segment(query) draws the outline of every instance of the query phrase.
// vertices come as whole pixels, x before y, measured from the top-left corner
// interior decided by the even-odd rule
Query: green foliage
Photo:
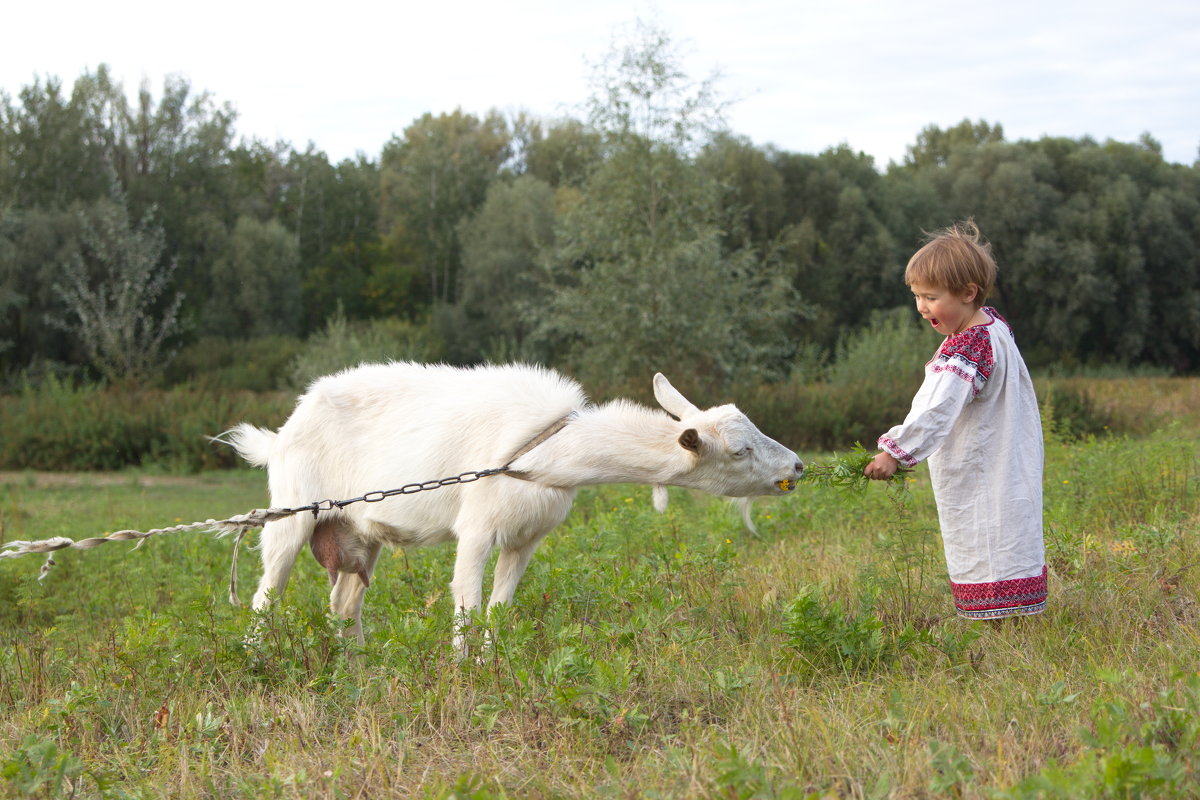
[[[1170,687],[1160,690],[1154,698],[1133,708],[1124,700],[1098,701],[1093,708],[1088,726],[1079,732],[1088,749],[1082,757],[1072,763],[1060,764],[1055,759],[1036,774],[1023,779],[1010,789],[990,794],[998,800],[1024,800],[1051,796],[1065,799],[1167,797],[1186,796],[1197,789],[1197,776],[1193,765],[1184,760],[1197,752],[1200,740],[1200,674],[1182,673],[1175,677]]]
[[[706,137],[706,126],[719,106],[709,85],[693,86],[681,72],[669,39],[660,31],[642,28],[601,65],[590,107],[591,124],[603,135],[608,156],[588,175],[583,196],[558,221],[554,249],[545,255],[547,302],[528,309],[536,343],[555,361],[566,363],[585,380],[611,385],[669,364],[720,390],[741,379],[778,374],[793,347],[789,339],[793,319],[805,310],[792,291],[785,266],[751,247],[730,248],[723,227],[719,184],[695,164],[693,143]]]
[[[504,119],[495,110],[481,119],[458,110],[448,114],[425,114],[384,146],[380,163],[380,215],[382,232],[408,238],[435,302],[449,303],[457,296],[461,251],[457,227],[483,204],[488,186],[510,154],[510,136]]]
[[[527,174],[511,181],[498,181],[489,188],[486,199],[479,211],[462,223],[459,233],[463,248],[459,298],[451,323],[440,325],[447,340],[451,341],[460,361],[478,361],[498,353],[502,345],[517,351],[507,356],[514,360],[528,336],[530,311],[546,300],[537,282],[536,263],[541,251],[551,245],[553,237],[555,195],[550,185]]]
[[[64,784],[78,776],[84,769],[83,763],[76,757],[67,752],[61,752],[54,741],[40,739],[34,736],[30,736],[0,764],[0,774],[14,790],[24,797],[41,797],[54,798],[74,796],[75,792],[68,789]]]
[[[427,325],[419,325],[396,319],[371,320],[367,322],[351,323],[340,310],[328,320],[325,330],[311,337],[293,360],[290,371],[291,386],[302,392],[312,380],[363,363],[378,363],[394,360],[437,361],[442,348],[441,342]]]
[[[846,454],[836,454],[827,462],[806,464],[801,482],[828,487],[834,487],[856,493],[864,492],[871,481],[864,474],[864,470],[874,457],[875,453],[866,450],[860,442],[856,442]],[[892,484],[903,487],[910,470],[900,469],[889,479]]]
[[[582,187],[588,175],[603,158],[602,137],[578,120],[566,118],[544,123],[519,113],[513,124],[513,135],[519,172],[541,180],[556,188]]]
[[[934,773],[929,780],[929,790],[935,794],[951,792],[961,797],[963,784],[969,785],[975,773],[969,761],[955,746],[932,740],[929,744],[931,763]]]
[[[27,386],[17,394],[0,396],[0,408],[7,423],[0,432],[0,469],[73,470],[112,470],[131,466],[150,467],[187,472],[237,466],[238,458],[226,447],[216,446],[208,439],[247,419],[268,426],[280,426],[291,408],[291,395],[260,395],[217,388],[195,389],[185,387],[169,390],[81,387],[51,378],[36,387]]]
[[[527,114],[423,114],[377,152],[334,164],[316,148],[238,140],[235,110],[176,77],[138,91],[134,103],[103,64],[66,88],[58,78],[37,79],[14,98],[0,97],[0,371],[10,378],[35,368],[69,372],[96,360],[86,344],[49,324],[78,318],[80,281],[63,282],[58,267],[81,253],[79,211],[93,213],[119,188],[130,220],[152,218],[175,268],[166,282],[131,282],[160,292],[151,317],[162,322],[181,293],[179,344],[212,334],[305,336],[320,330],[339,302],[350,322],[385,317],[434,321],[454,362],[519,358],[549,362],[598,385],[619,386],[666,364],[678,364],[715,392],[749,379],[792,378],[814,348],[833,353],[876,312],[908,303],[902,268],[926,231],[972,216],[993,244],[1001,271],[993,302],[1013,324],[1030,365],[1092,369],[1149,365],[1169,373],[1193,371],[1200,360],[1200,166],[1167,163],[1149,134],[1131,143],[1057,138],[1006,142],[1002,125],[981,120],[920,130],[903,163],[883,166],[844,144],[813,155],[757,146],[719,124],[722,106],[715,79],[693,81],[668,33],[640,23],[622,32],[595,66],[595,90],[581,119],[538,120]],[[844,431],[825,446],[864,435]],[[87,284],[93,298],[102,297],[102,283]],[[521,186],[509,205],[499,196]],[[493,185],[493,208],[481,213]]]
[[[1039,404],[1042,410],[1043,426],[1048,434],[1067,439],[1077,439],[1104,434],[1112,428],[1112,420],[1097,408],[1093,400],[1085,391],[1050,381],[1040,383]]]
[[[919,634],[908,628],[898,631],[889,629],[875,613],[876,596],[865,592],[850,608],[839,601],[826,599],[817,588],[804,586],[784,609],[782,631],[787,637],[787,644],[811,665],[818,667],[832,666],[850,672],[865,671],[890,664],[920,640]]]
[[[291,337],[270,336],[247,340],[218,337],[203,337],[182,348],[165,371],[162,383],[167,386],[187,384],[197,387],[228,390],[241,390],[265,393],[290,388],[290,368],[304,345],[300,340]]]
[[[265,223],[244,214],[239,217],[226,246],[226,251],[214,264],[212,270],[212,291],[207,301],[206,329],[214,334],[235,331],[246,338],[299,334],[301,318],[302,278],[299,268],[299,252],[296,237],[274,218]]]
[[[838,344],[834,357],[826,372],[826,382],[845,391],[869,391],[873,385],[877,395],[922,375],[922,368],[936,350],[941,341],[938,337],[930,335],[910,307],[899,307],[891,310],[870,312],[866,326],[848,332]]]
[[[124,196],[118,190],[112,199],[102,199],[86,213],[80,212],[80,249],[63,262],[63,280],[59,290],[67,318],[58,322],[77,339],[93,368],[110,382],[144,382],[169,359],[165,346],[178,325],[177,313],[184,297],[179,294],[161,303],[175,267],[173,258],[164,262],[165,240],[162,229],[154,224],[149,213],[137,226],[132,225]]]
[[[874,442],[879,436],[905,417],[911,405],[912,398],[920,385],[921,375],[920,371],[910,376],[891,375],[898,385],[892,391],[876,392],[874,387],[859,387],[854,391],[824,382],[793,379],[784,382],[755,384],[754,391],[736,388],[716,398],[736,399],[737,404],[765,433],[797,450],[832,450],[854,441]]]

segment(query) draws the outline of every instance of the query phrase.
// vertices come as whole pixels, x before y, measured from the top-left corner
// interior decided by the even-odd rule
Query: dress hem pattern
[[[993,619],[1018,615],[1030,615],[1044,612],[1047,596],[1047,568],[1043,566],[1041,575],[1031,577],[983,583],[957,583],[950,581],[956,610],[960,616],[972,619]]]

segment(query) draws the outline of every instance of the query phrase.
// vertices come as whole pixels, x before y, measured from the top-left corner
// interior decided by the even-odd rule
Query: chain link
[[[502,467],[482,470],[465,472],[455,476],[408,484],[395,489],[372,491],[358,497],[342,500],[326,499],[302,506],[286,510],[295,513],[311,511],[315,517],[321,511],[330,511],[336,508],[340,509],[352,504],[360,502],[375,503],[397,495],[405,495],[428,491],[444,487],[473,482],[483,478],[507,472],[511,469],[507,465]]]

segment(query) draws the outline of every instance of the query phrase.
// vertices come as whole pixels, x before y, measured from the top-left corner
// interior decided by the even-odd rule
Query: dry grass
[[[899,507],[876,485],[862,497],[815,487],[756,509],[759,536],[749,536],[726,504],[675,492],[667,515],[654,515],[645,488],[611,487],[583,493],[570,520],[540,548],[509,612],[495,622],[496,645],[481,662],[456,663],[448,648],[450,548],[386,556],[367,600],[365,651],[347,652],[323,615],[325,584],[316,564],[301,562],[261,647],[241,645],[250,614],[223,603],[229,544],[202,538],[152,542],[141,551],[71,553],[42,585],[32,558],[0,562],[0,796],[352,798],[357,797],[701,797],[1173,797],[1199,792],[1200,705],[1198,580],[1200,565],[1200,435],[1179,427],[1144,438],[1048,443],[1046,492],[1047,546],[1052,567],[1049,609],[1042,616],[994,626],[952,619],[932,501],[923,471],[915,473],[909,499]],[[39,538],[234,513],[261,504],[262,476],[228,472],[177,486],[145,486],[134,481],[78,486],[16,482],[0,487],[0,518],[7,538]],[[829,649],[803,649],[784,631],[789,603],[808,587],[816,587],[829,617]],[[851,661],[835,654],[853,641],[840,620],[879,624],[882,645],[875,660]],[[253,583],[257,567],[244,558],[242,581]],[[1174,398],[1195,390],[1171,383]]]

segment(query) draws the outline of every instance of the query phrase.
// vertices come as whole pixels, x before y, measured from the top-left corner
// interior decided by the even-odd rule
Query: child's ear
[[[964,303],[975,303],[979,295],[980,291],[979,287],[973,283],[969,283],[965,289],[962,292],[961,296]]]

